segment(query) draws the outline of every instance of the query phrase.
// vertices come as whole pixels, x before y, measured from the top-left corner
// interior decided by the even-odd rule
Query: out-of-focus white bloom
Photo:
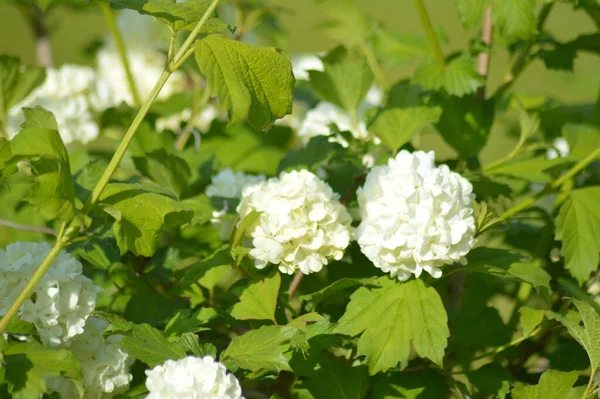
[[[390,159],[387,165],[374,167],[367,176],[365,185],[357,191],[362,221],[356,231],[356,238],[364,254],[379,268],[402,281],[407,280],[413,273],[417,277],[425,270],[437,279],[442,275],[441,266],[457,262],[464,262],[464,257],[473,246],[476,229],[472,203],[472,184],[457,173],[450,171],[446,164],[435,168],[434,153],[400,151],[395,158]]]
[[[21,108],[41,106],[54,114],[62,140],[66,143],[77,141],[86,143],[97,137],[100,130],[96,121],[96,112],[107,108],[109,104],[108,87],[98,79],[93,69],[87,67],[72,65],[65,65],[58,69],[48,68],[46,80],[27,97],[8,112],[8,131],[11,138],[18,133],[25,118]]]
[[[191,108],[187,108],[178,113],[157,119],[156,123],[156,127],[159,132],[161,132],[167,129],[177,132],[181,132],[181,127],[183,123],[188,123],[193,114]],[[192,127],[204,132],[208,131],[213,121],[219,117],[221,113],[215,105],[209,104],[202,109],[193,122]]]
[[[164,44],[168,42],[169,35],[166,27],[159,22],[130,10],[124,10],[118,16],[117,23],[122,33],[127,51],[129,63],[139,96],[143,99],[147,97],[158,80],[164,68],[166,61],[166,56]],[[111,38],[107,38],[105,47],[97,52],[97,67],[100,78],[109,86],[111,104],[116,105],[125,102],[131,105],[133,101],[124,70],[116,47]],[[186,84],[185,75],[179,71],[175,71],[171,76],[160,92],[158,99],[167,99],[173,94],[184,90]]]
[[[109,324],[101,319],[91,318],[87,321],[83,334],[71,339],[70,348],[80,362],[83,374],[84,384],[84,394],[83,399],[105,399],[110,398],[126,390],[132,378],[129,369],[134,361],[119,345],[122,336],[114,334],[104,339],[103,332]],[[47,384],[51,391],[59,392],[62,398],[78,397],[75,386],[67,379],[63,377],[54,377],[47,380]]]
[[[317,107],[307,112],[306,116],[299,129],[298,134],[303,141],[307,142],[313,137],[321,135],[329,137],[332,133],[331,124],[336,125],[339,131],[350,131],[355,138],[362,140],[366,140],[373,139],[375,143],[380,140],[371,136],[366,128],[365,113],[367,109],[380,105],[383,97],[381,90],[374,85],[367,94],[363,102],[357,111],[357,120],[354,121],[351,115],[346,111],[333,104],[326,102],[319,103]],[[349,145],[340,135],[331,137],[331,141],[335,141],[346,147]]]
[[[323,63],[321,59],[318,55],[312,54],[298,54],[292,56],[292,66],[294,77],[298,80],[309,80],[309,75],[308,71],[311,70],[323,71],[324,67]]]
[[[565,157],[569,156],[570,152],[570,148],[568,143],[563,137],[559,137],[553,140],[553,148],[547,149],[547,159],[554,159],[560,157]]]
[[[265,175],[252,175],[241,172],[234,173],[230,168],[226,168],[216,175],[212,177],[210,185],[206,187],[205,194],[209,197],[216,197],[228,199],[240,200],[244,187],[265,181]],[[233,215],[227,215],[229,208],[229,202],[225,200],[223,209],[218,211],[213,211],[213,217],[211,221],[215,227],[219,228],[220,232],[220,238],[225,241],[230,237],[234,227],[234,219]]]
[[[22,320],[33,323],[40,336],[43,343],[53,345],[64,344],[79,334],[83,333],[85,322],[95,307],[96,295],[99,290],[90,279],[82,274],[82,264],[65,251],[61,251],[34,291],[33,295],[27,300],[19,311],[19,316]],[[51,247],[48,243],[25,242],[17,242],[7,246],[6,251],[0,251],[0,315],[4,315],[45,257],[51,251]]]
[[[256,261],[256,267],[262,269],[269,263],[277,264],[281,272],[291,274],[298,270],[305,274],[319,271],[332,258],[338,260],[342,258],[344,250],[350,242],[351,228],[351,218],[345,207],[339,201],[339,197],[328,185],[313,174],[305,170],[300,171],[282,172],[279,178],[272,178],[265,182],[244,188],[241,202],[237,209],[241,219],[254,211],[262,212],[257,225],[251,232],[254,247],[249,253]]]
[[[145,399],[238,399],[243,398],[239,382],[233,374],[227,372],[225,366],[214,360],[210,355],[202,358],[191,356],[178,360],[168,360],[163,364],[146,371],[147,378],[146,385],[150,393]]]

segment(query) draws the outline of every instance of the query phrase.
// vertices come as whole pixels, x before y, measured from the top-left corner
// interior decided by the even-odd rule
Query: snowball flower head
[[[272,178],[265,182],[247,187],[243,190],[242,199],[237,209],[241,219],[254,211],[261,212],[257,225],[251,232],[253,247],[249,255],[255,259],[257,268],[262,269],[269,263],[277,264],[281,272],[291,274],[298,270],[305,274],[319,271],[332,258],[338,260],[342,258],[344,249],[348,246],[351,234],[351,217],[344,206],[339,201],[339,197],[330,186],[308,171],[282,172],[279,178]]]
[[[413,273],[417,278],[424,270],[436,278],[442,276],[441,266],[457,262],[464,262],[464,257],[473,246],[476,229],[472,201],[472,184],[457,173],[450,171],[446,164],[436,168],[434,161],[434,153],[400,151],[394,159],[390,159],[387,165],[374,167],[367,176],[364,186],[357,191],[362,221],[356,231],[356,238],[364,254],[379,268],[402,281],[407,280]]]
[[[146,371],[147,378],[146,385],[150,393],[145,399],[237,399],[242,398],[240,384],[236,377],[227,371],[224,365],[215,361],[210,355],[202,358],[191,356],[178,360],[168,360],[163,364]]]
[[[96,298],[99,287],[95,286],[91,280],[82,274],[82,264],[65,251],[61,251],[58,256],[35,289],[33,295],[27,300],[19,311],[19,316],[22,320],[33,323],[40,336],[43,343],[53,345],[58,345],[66,343],[74,337],[83,333],[86,320],[95,307]],[[0,315],[4,315],[45,257],[51,251],[51,247],[48,243],[25,242],[17,242],[7,246],[6,251],[0,251]]]
[[[205,192],[208,197],[216,197],[238,199],[241,197],[243,188],[248,185],[252,185],[265,181],[265,175],[252,175],[241,172],[234,173],[230,168],[226,168],[218,173],[218,174],[212,177],[211,182],[207,187]]]
[[[332,132],[330,125],[335,125],[341,131],[349,131],[356,139],[363,140],[373,139],[366,128],[365,114],[367,109],[380,105],[383,97],[381,89],[374,85],[367,94],[363,102],[359,107],[358,112],[358,120],[355,124],[350,113],[329,102],[321,102],[313,109],[307,112],[306,116],[299,129],[298,134],[303,141],[307,142],[313,137],[321,135],[324,136],[330,136]],[[330,140],[338,142],[346,148],[349,144],[340,136],[334,136]],[[373,138],[374,142],[378,142],[378,139]]]
[[[20,131],[20,127],[25,119],[21,108],[41,106],[54,114],[62,140],[66,143],[77,141],[86,143],[96,138],[100,132],[96,119],[96,113],[109,106],[108,87],[103,82],[98,80],[97,76],[93,69],[87,67],[72,65],[64,65],[59,69],[47,68],[45,82],[37,88],[27,97],[9,111],[8,120],[8,130],[11,137],[15,136]]]
[[[104,338],[103,334],[108,324],[105,320],[94,318],[89,318],[85,326],[84,333],[72,339],[70,348],[80,362],[83,374],[85,394],[82,399],[97,399],[113,397],[125,391],[132,379],[129,369],[134,361],[120,346],[121,335],[114,335]],[[47,382],[50,389],[60,393],[62,398],[78,397],[75,386],[67,379],[63,377],[52,377]]]

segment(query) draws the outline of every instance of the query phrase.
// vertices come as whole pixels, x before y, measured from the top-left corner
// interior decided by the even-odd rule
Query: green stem
[[[0,321],[0,333],[4,332],[23,304],[29,297],[59,254],[67,245],[67,243],[63,241],[62,236],[66,225],[64,223],[54,246],[44,259],[24,288],[19,295],[11,305],[7,312]]]
[[[598,148],[586,156],[559,178],[546,186],[546,187],[536,194],[527,198],[523,201],[501,214],[499,218],[505,220],[525,209],[530,207],[541,198],[551,193],[573,177],[587,166],[593,161],[600,156],[600,148]]]
[[[127,51],[122,37],[117,26],[115,16],[108,3],[102,3],[101,7],[112,38],[118,51],[122,67],[124,71],[130,93],[131,93],[133,104],[137,108],[141,102],[134,78],[131,70],[127,54]]]
[[[360,46],[361,50],[365,56],[370,67],[374,75],[375,79],[377,83],[386,94],[389,88],[389,83],[382,68],[377,59],[372,49],[368,46],[364,44]]]
[[[0,137],[5,137],[3,138],[9,139],[9,137],[7,125],[7,114],[8,110],[5,109],[3,93],[4,93],[4,91],[2,79],[0,79]]]
[[[432,25],[428,14],[424,4],[422,0],[415,0],[415,5],[419,14],[420,19],[427,36],[429,42],[435,56],[440,64],[445,65],[445,58],[438,40]]]
[[[529,58],[531,50],[536,42],[537,36],[529,41],[527,43],[523,48],[515,61],[509,68],[504,77],[504,83],[496,92],[494,96],[502,95],[514,82],[523,71],[531,59]],[[537,29],[541,33],[554,3],[546,3],[542,8],[538,17]]]
[[[594,120],[596,123],[596,124],[600,125],[600,86],[599,88],[596,103],[594,111]]]

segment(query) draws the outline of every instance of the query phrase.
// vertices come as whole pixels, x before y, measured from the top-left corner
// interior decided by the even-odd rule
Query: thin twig
[[[478,57],[477,66],[478,74],[482,77],[483,85],[478,90],[476,96],[477,101],[480,102],[485,99],[486,87],[486,83],[489,72],[491,56],[491,48],[493,41],[493,32],[492,9],[491,4],[486,10],[484,14],[484,20],[481,35],[481,40],[487,47],[486,51],[480,53]]]
[[[288,298],[291,299],[294,295],[298,287],[304,276],[305,275],[301,272],[297,272],[292,281],[290,284],[288,295]]]
[[[26,231],[36,232],[56,236],[58,233],[58,231],[50,228],[39,226],[34,226],[16,223],[4,219],[0,219],[0,225],[19,230]]]
[[[37,6],[33,5],[29,8],[29,19],[32,30],[35,36],[36,46],[36,57],[39,65],[47,68],[53,66],[53,58],[48,28],[47,28],[44,14]]]

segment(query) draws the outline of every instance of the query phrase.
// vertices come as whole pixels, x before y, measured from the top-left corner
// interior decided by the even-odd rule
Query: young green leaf
[[[523,330],[523,336],[527,337],[531,334],[536,327],[544,320],[545,310],[532,308],[524,306],[519,309],[520,316],[520,320]]]
[[[535,10],[536,6],[536,0],[492,0],[492,15],[495,26],[502,35],[511,39],[516,39],[527,40],[537,33]]]
[[[435,59],[427,59],[422,62],[415,73],[413,79],[413,83],[421,85],[426,89],[431,90],[438,90],[443,88],[451,95],[461,97],[475,92],[482,84],[482,80],[475,70],[474,62],[468,55],[462,55],[450,60],[444,65]]]
[[[312,302],[313,307],[315,307],[323,300],[341,291],[351,288],[361,286],[378,286],[378,283],[375,278],[355,279],[357,278],[344,278],[334,281],[333,283],[322,289],[313,293],[300,296],[300,300]]]
[[[485,171],[490,175],[501,175],[510,176],[532,182],[551,182],[552,178],[548,173],[552,168],[566,164],[570,162],[564,158],[560,158],[549,159],[544,156],[539,156],[533,157],[529,154],[517,157],[511,160],[489,168]]]
[[[179,338],[178,342],[186,351],[198,357],[211,356],[215,359],[217,356],[217,350],[215,346],[209,343],[200,344],[199,338],[196,334],[190,333],[185,333]]]
[[[52,114],[40,107],[25,110],[26,120],[23,124],[23,129],[10,141],[10,150],[12,157],[9,163],[15,164],[22,160],[28,160],[35,178],[31,192],[27,199],[31,204],[37,207],[42,215],[49,219],[59,219],[65,221],[71,220],[75,214],[75,191],[70,169],[69,158],[65,147],[57,130],[56,122]]]
[[[366,95],[373,83],[373,74],[367,62],[364,57],[356,52],[347,50],[343,47],[337,47],[322,58],[324,69],[323,71],[313,70],[309,71],[310,81],[311,85],[321,99],[336,105],[352,114],[356,113],[358,108],[363,101]]]
[[[175,0],[100,0],[109,3],[112,8],[117,9],[130,9],[135,10],[142,14],[150,15],[159,19],[168,25],[174,30],[192,30],[205,13],[211,3],[211,0],[188,0],[184,2],[179,2]],[[210,33],[223,32],[228,28],[228,24],[212,16],[199,32],[206,34]]]
[[[370,35],[371,20],[353,0],[317,0],[317,3],[328,18],[324,23],[320,25],[320,29],[333,39],[350,47],[363,44]]]
[[[579,374],[577,371],[563,372],[552,370],[548,370],[541,376],[537,385],[514,388],[511,392],[514,399],[560,399],[567,398],[573,386],[577,380]]]
[[[186,356],[186,352],[183,346],[178,342],[174,343],[167,341],[162,332],[154,328],[147,324],[135,325],[131,331],[123,338],[120,344],[132,357],[138,359],[151,367],[161,364],[167,360],[171,359],[175,360],[180,359]]]
[[[398,149],[412,138],[417,135],[428,125],[433,123],[437,123],[442,113],[442,109],[438,107],[417,106],[419,107],[399,108],[386,108],[380,111],[370,125],[368,129],[378,137],[395,153],[399,150]]]
[[[405,367],[408,361],[411,343],[420,357],[426,357],[441,367],[449,333],[447,322],[447,315],[441,300],[435,289],[428,287],[418,278],[405,283],[396,283],[380,289],[359,288],[351,297],[351,301],[334,332],[354,336],[362,333],[358,341],[358,354],[366,356],[370,374],[375,374],[380,371],[384,372],[400,363],[400,367]]]
[[[593,271],[597,270],[600,258],[599,254],[600,244],[600,204],[598,200],[600,196],[600,187],[588,187],[572,191],[568,198],[563,204],[556,219],[556,239],[563,241],[562,251],[565,257],[565,266],[581,285],[586,282]]]
[[[392,65],[408,62],[416,58],[432,57],[432,51],[425,37],[403,33],[390,34],[382,29],[377,29],[373,41],[374,52],[378,58]]]
[[[264,326],[258,329],[250,331],[242,335],[235,337],[230,344],[221,355],[221,360],[241,368],[253,371],[262,370],[277,371],[286,370],[290,370],[289,364],[287,359],[284,355],[281,346],[306,339],[304,334],[300,330],[293,326]]]
[[[477,27],[481,22],[483,14],[486,8],[491,2],[491,0],[456,0],[456,4],[458,9],[461,21],[465,27],[469,29]]]
[[[569,145],[570,150],[568,158],[574,160],[579,160],[584,158],[597,148],[600,148],[600,129],[591,125],[567,123],[562,129],[562,133]]]
[[[211,94],[218,97],[222,107],[228,111],[230,123],[236,123],[246,119],[252,128],[263,131],[277,119],[291,113],[293,95],[294,79],[290,62],[280,51],[274,48],[263,48],[229,39],[220,35],[211,35],[196,42],[196,59],[202,74],[206,77]]]
[[[230,315],[239,320],[275,320],[275,312],[281,281],[280,273],[276,270],[262,280],[251,283],[242,293],[240,297],[240,301],[234,305]]]
[[[164,148],[146,154],[140,157],[132,157],[137,170],[144,176],[152,180],[159,185],[172,191],[180,197],[186,187],[191,174],[190,168],[185,160],[173,154],[168,153]]]
[[[156,249],[157,242],[163,232],[173,227],[190,222],[192,217],[192,212],[186,209],[167,191],[160,189],[160,187],[143,184],[112,183],[108,185],[100,197],[99,207],[115,219],[113,230],[122,254],[130,251],[136,255],[152,256]]]
[[[2,121],[7,112],[32,92],[35,88],[43,83],[46,77],[44,68],[36,67],[22,67],[19,58],[5,55],[0,55],[0,95],[2,99],[0,103],[3,107],[0,111],[0,121]]]

